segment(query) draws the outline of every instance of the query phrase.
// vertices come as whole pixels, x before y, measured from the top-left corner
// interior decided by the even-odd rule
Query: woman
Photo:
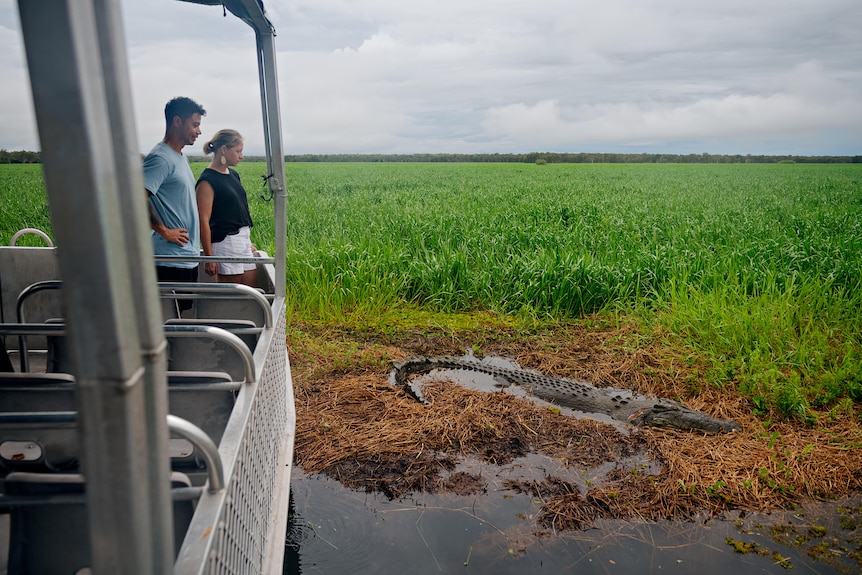
[[[243,138],[236,130],[224,129],[217,132],[211,140],[205,143],[203,149],[205,155],[213,154],[212,162],[197,179],[196,190],[197,202],[200,220],[200,241],[205,256],[248,257],[254,255],[256,251],[250,240],[250,229],[253,225],[250,215],[246,192],[236,171],[230,168],[243,160]],[[217,282],[242,283],[253,287],[257,286],[256,264],[207,262],[204,269],[208,275],[217,276]]]

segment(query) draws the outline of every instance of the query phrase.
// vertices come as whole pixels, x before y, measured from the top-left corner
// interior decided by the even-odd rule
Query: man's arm
[[[152,194],[149,190],[145,190],[146,192],[148,201],[147,202],[149,213],[150,224],[152,229],[161,235],[159,229],[165,227],[161,221],[154,208],[151,201]]]
[[[163,223],[156,212],[151,201],[152,192],[146,190],[148,202],[150,225],[152,229],[167,241],[182,246],[190,241],[187,228],[167,228]]]

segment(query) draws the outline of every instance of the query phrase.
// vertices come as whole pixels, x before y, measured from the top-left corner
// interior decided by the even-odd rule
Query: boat
[[[0,573],[128,574],[282,573],[296,417],[286,339],[285,288],[286,196],[273,27],[260,0],[199,0],[194,3],[217,5],[254,29],[268,172],[266,183],[275,214],[274,256],[262,252],[256,258],[230,258],[257,265],[260,288],[224,283],[173,284],[156,282],[154,262],[170,259],[153,256],[139,153],[135,139],[128,65],[119,0],[20,0],[18,5],[39,134],[44,176],[54,235],[43,247],[0,246],[0,325],[12,371],[0,372]],[[178,300],[192,300],[192,310],[179,312]],[[227,261],[201,256],[190,261]]]

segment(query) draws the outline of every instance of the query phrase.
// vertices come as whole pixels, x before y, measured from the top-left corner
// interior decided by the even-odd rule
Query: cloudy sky
[[[538,151],[862,155],[862,0],[602,0],[438,0],[430,3],[405,0],[264,0],[276,29],[285,153],[497,153]],[[172,0],[122,0],[139,143],[143,153],[163,137],[163,103],[177,94],[193,97],[208,109],[203,126],[204,138],[223,127],[236,128],[246,136],[246,154],[263,152],[253,31],[218,7],[190,5]],[[0,0],[0,149],[38,149],[16,2]]]

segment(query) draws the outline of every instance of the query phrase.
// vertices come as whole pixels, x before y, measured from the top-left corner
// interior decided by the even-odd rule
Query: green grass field
[[[569,164],[565,165],[500,164],[288,163],[288,292],[296,317],[330,320],[390,318],[398,310],[425,310],[443,315],[481,310],[533,321],[565,321],[595,313],[639,317],[646,330],[659,325],[709,366],[709,382],[718,386],[735,385],[759,409],[776,408],[785,415],[809,418],[813,410],[841,418],[856,413],[862,392],[862,165]],[[51,228],[42,193],[39,166],[1,166],[2,242],[23,226]],[[256,224],[252,241],[273,252],[271,204],[261,200],[263,163],[240,164]]]

